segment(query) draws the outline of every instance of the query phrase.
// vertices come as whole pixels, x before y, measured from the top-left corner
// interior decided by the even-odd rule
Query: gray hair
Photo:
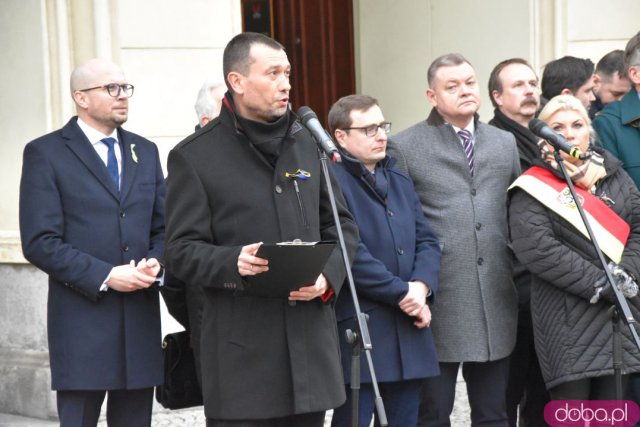
[[[429,67],[427,74],[427,78],[429,87],[431,87],[434,80],[437,72],[440,68],[448,66],[455,66],[460,65],[464,63],[471,64],[464,56],[458,53],[451,53],[440,56],[433,61]]]
[[[626,46],[624,55],[627,68],[640,65],[640,32],[639,32],[629,40]]]
[[[220,111],[219,104],[223,101],[215,99],[212,95],[213,91],[225,85],[221,79],[216,79],[205,81],[198,93],[195,105],[195,109],[199,122],[202,117],[205,117],[211,119],[215,118],[214,115],[216,111]]]

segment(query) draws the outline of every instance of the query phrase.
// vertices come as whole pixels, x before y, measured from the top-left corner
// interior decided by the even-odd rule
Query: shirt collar
[[[475,125],[474,120],[471,120],[470,122],[464,129],[468,130],[471,134],[472,135],[474,135]],[[454,125],[451,125],[456,133],[456,134],[463,128],[460,128]]]
[[[99,131],[95,129],[89,125],[80,118],[78,116],[77,123],[78,125],[89,141],[93,145],[99,142],[103,139],[107,137],[112,137],[118,141],[117,128],[109,135],[105,135]]]

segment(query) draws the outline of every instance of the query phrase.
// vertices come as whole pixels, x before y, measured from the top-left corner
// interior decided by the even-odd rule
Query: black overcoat
[[[242,246],[256,242],[337,240],[337,236],[315,144],[309,132],[297,121],[292,121],[275,167],[271,166],[241,130],[231,109],[226,104],[218,118],[171,150],[168,162],[168,195],[166,207],[168,234],[166,256],[168,268],[188,286],[202,285],[204,293],[201,345],[201,360],[206,417],[218,419],[262,419],[324,410],[339,406],[345,398],[333,304],[323,302],[320,298],[292,305],[284,298],[266,298],[251,295],[245,288],[245,282],[238,272],[237,261]],[[341,195],[337,183],[332,177],[336,192],[336,201],[351,260],[357,243],[357,229]],[[337,294],[346,275],[340,252],[336,248],[323,272]],[[294,173],[299,169],[309,172],[310,178],[299,181],[300,202],[296,195],[293,182],[285,173]]]
[[[509,220],[511,237],[514,251],[519,260],[533,275],[531,290],[531,304],[536,350],[545,382],[548,389],[565,382],[613,374],[612,343],[612,329],[609,310],[611,303],[603,299],[594,305],[589,302],[594,293],[594,285],[604,274],[591,242],[565,220],[550,210],[523,190],[516,188],[510,192]],[[612,202],[610,208],[630,225],[631,229],[620,264],[636,277],[640,277],[640,194],[629,176],[621,167],[621,163],[608,152],[604,152],[604,163],[608,174],[596,184],[596,196]],[[623,373],[627,374],[640,371],[640,353],[633,342],[629,329],[623,325]],[[640,297],[634,297],[627,300],[634,318],[640,321]]]

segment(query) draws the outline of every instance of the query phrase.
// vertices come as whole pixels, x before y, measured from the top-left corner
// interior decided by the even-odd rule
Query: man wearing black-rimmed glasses
[[[117,66],[111,62],[95,59],[78,66],[71,75],[71,91],[78,113],[61,129],[30,142],[25,148],[20,194],[20,227],[24,257],[49,275],[48,334],[53,389],[56,393],[61,426],[96,426],[103,400],[107,394],[107,419],[109,426],[150,426],[153,387],[162,382],[162,366],[159,301],[156,285],[163,270],[160,263],[164,246],[164,182],[157,147],[151,142],[120,127],[128,118],[128,101],[134,89]]]

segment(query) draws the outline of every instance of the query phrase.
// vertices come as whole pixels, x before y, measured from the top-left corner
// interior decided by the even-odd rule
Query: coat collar
[[[629,125],[635,127],[640,128],[640,100],[638,97],[638,93],[634,87],[620,100],[620,114],[621,120],[624,125]]]
[[[264,165],[272,169],[274,167],[260,150],[256,148],[254,144],[249,138],[247,134],[242,127],[237,114],[231,93],[228,90],[223,98],[221,111],[218,119],[214,120],[215,123],[217,120],[224,125],[233,128],[238,135],[242,135],[251,149]],[[291,137],[302,130],[302,125],[294,111],[289,110],[285,113],[289,115],[289,126],[280,151],[280,156],[293,145],[297,140]]]
[[[340,146],[339,149],[341,154],[342,162],[343,167],[352,175],[358,178],[362,176],[366,173],[370,173],[368,169],[358,160],[346,151]],[[384,159],[377,163],[384,169],[388,170],[392,168],[396,163],[396,159],[386,155]]]
[[[122,169],[121,190],[119,195],[119,193],[110,177],[106,167],[87,138],[78,125],[76,116],[71,119],[62,129],[62,135],[67,146],[79,159],[96,178],[109,192],[115,199],[124,199],[130,190],[136,173],[136,163],[133,159],[135,150],[124,131],[118,127],[118,140],[123,150],[122,157],[123,164]]]
[[[222,100],[223,105],[221,110],[220,117],[220,121],[235,128],[236,132],[246,135],[239,121],[234,102],[231,94],[228,90]],[[297,115],[291,110],[287,110],[290,117],[290,124],[287,132],[287,136],[293,135],[302,129],[302,125],[299,120]]]
[[[361,162],[347,152],[342,147],[338,147],[341,153],[341,164],[348,173],[350,174],[359,182],[382,203],[386,205],[386,199],[381,196],[372,186],[367,179],[367,175],[372,174]],[[396,159],[387,155],[384,159],[378,162],[376,166],[378,170],[377,174],[385,174],[388,181],[388,171],[396,164]]]
[[[427,124],[433,126],[441,126],[447,124],[442,117],[435,108],[432,108],[431,112],[426,120]],[[474,116],[474,128],[477,133],[478,127],[479,115],[476,113]]]

